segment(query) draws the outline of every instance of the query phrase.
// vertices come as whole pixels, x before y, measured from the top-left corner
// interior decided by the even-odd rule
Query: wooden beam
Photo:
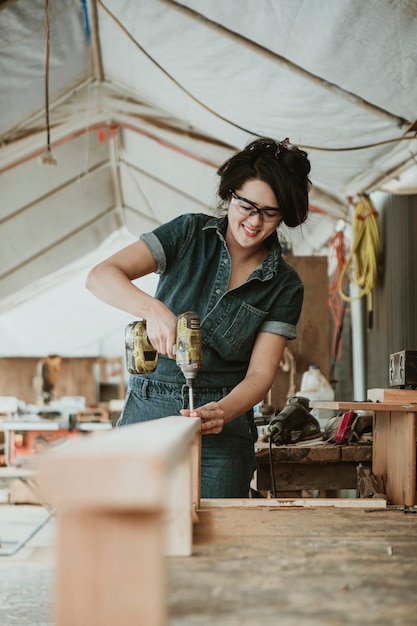
[[[282,508],[319,508],[323,507],[340,508],[369,509],[384,509],[387,505],[386,500],[382,499],[357,499],[329,498],[288,498],[240,499],[201,499],[201,511],[208,509],[216,509],[239,508],[246,509],[267,508],[272,510]]]
[[[168,417],[123,427],[92,437],[74,440],[73,444],[57,452],[49,452],[39,456],[39,482],[42,492],[57,508],[58,533],[57,537],[56,626],[82,626],[89,624],[128,626],[143,624],[147,626],[165,626],[167,622],[166,584],[164,559],[166,555],[187,556],[192,553],[193,519],[199,506],[199,494],[193,484],[199,485],[200,420],[196,418]]]

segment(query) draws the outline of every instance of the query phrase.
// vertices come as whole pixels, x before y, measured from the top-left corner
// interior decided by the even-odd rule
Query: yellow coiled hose
[[[359,200],[355,207],[355,212],[353,226],[353,239],[351,249],[339,277],[338,292],[341,298],[346,301],[352,301],[367,295],[368,328],[372,328],[373,322],[373,309],[372,292],[377,282],[377,271],[380,241],[377,218],[378,214],[369,197],[365,195],[360,195]],[[343,292],[343,284],[350,283],[358,287],[358,294],[354,297]]]

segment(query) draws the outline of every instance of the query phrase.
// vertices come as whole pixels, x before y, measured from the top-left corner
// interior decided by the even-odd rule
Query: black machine
[[[395,387],[403,389],[413,389],[417,388],[417,351],[408,350],[404,350],[390,355],[389,368],[389,383],[390,387]]]

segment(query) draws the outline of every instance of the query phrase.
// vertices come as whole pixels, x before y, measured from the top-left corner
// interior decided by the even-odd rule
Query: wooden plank
[[[219,511],[230,508],[239,509],[260,509],[265,508],[269,509],[290,508],[319,508],[323,507],[338,508],[369,509],[385,509],[387,506],[386,500],[375,498],[370,499],[318,498],[285,498],[241,499],[238,498],[234,499],[201,499],[200,513],[208,509],[216,509]]]
[[[330,368],[329,347],[329,334],[330,322],[328,312],[328,261],[326,256],[301,256],[287,255],[286,260],[298,273],[304,285],[304,301],[300,317],[297,326],[297,338],[288,343],[288,347],[294,358],[295,367],[293,373],[279,368],[273,383],[268,401],[272,404],[275,409],[282,409],[285,405],[289,395],[294,395],[295,391],[300,389],[302,375],[312,363],[318,365],[325,376],[329,377]],[[294,388],[291,389],[292,379]]]
[[[381,389],[368,389],[367,393],[367,397],[369,401],[375,402],[390,403],[394,402],[405,403],[417,403],[417,390],[403,389],[389,388]]]
[[[374,475],[383,481],[388,501],[394,504],[403,504],[407,506],[413,506],[416,501],[416,428],[417,403],[409,401],[410,396],[406,394],[404,403],[393,402],[311,402],[311,406],[317,408],[331,408],[341,410],[364,410],[373,411],[374,415],[373,438],[373,458],[372,465]]]
[[[164,561],[161,547],[163,543],[162,526],[158,521],[160,513],[156,511],[137,513],[114,511],[108,516],[100,510],[84,510],[58,511],[56,601],[55,626],[81,626],[85,625],[120,626],[144,625],[149,626],[161,626],[167,624],[166,581]]]
[[[408,506],[414,505],[416,498],[416,412],[403,412],[403,407],[399,407],[399,410],[385,411],[377,411],[374,416],[373,441],[373,457],[372,466],[374,475],[382,479],[388,500],[391,504],[404,504]]]
[[[168,486],[161,480],[182,458],[188,451],[200,430],[200,418],[186,418],[179,416],[173,416],[131,425],[98,434],[94,437],[84,437],[78,439],[55,455],[42,455],[33,458],[39,464],[40,483],[47,498],[62,507],[67,505],[91,508],[108,506],[114,509],[154,507],[164,502]]]
[[[385,492],[387,481],[388,463],[390,440],[390,415],[389,411],[379,411],[374,414],[373,423],[373,447],[372,470],[374,474],[382,482]]]
[[[193,522],[197,523],[199,520],[197,512],[200,507],[201,481],[201,473],[200,469],[201,463],[201,436],[196,436],[191,447],[191,461],[192,483],[192,492],[193,514]]]
[[[386,487],[386,493],[389,501],[393,504],[404,504],[411,507],[415,502],[416,480],[416,429],[415,425],[416,419],[415,413],[411,412],[407,413],[401,413],[391,412],[389,417],[390,423],[389,453],[388,457]],[[405,432],[408,436],[404,436]]]
[[[275,492],[286,491],[297,491],[317,489],[324,490],[356,489],[357,485],[356,462],[339,462],[335,463],[321,463],[317,464],[309,463],[284,463],[274,464]],[[271,491],[272,487],[269,467],[265,465],[257,467],[257,489],[260,491]]]
[[[313,401],[309,403],[311,408],[319,408],[345,411],[352,410],[381,411],[388,411],[393,410],[399,412],[404,412],[412,410],[417,412],[417,403],[411,402],[400,403],[388,402],[371,402],[366,401],[362,402],[358,401],[351,402],[339,401]]]
[[[192,453],[190,449],[175,467],[171,471],[171,475],[165,479],[170,486],[165,496],[167,513],[165,515],[164,520],[165,528],[163,553],[167,556],[177,555],[186,556],[191,556],[192,552],[192,542],[193,510],[191,505],[193,489],[192,482],[192,473],[190,469],[192,465]]]
[[[294,445],[272,446],[271,451],[273,461],[279,463],[283,462],[306,463],[319,463],[336,462],[341,459],[340,445],[330,445],[310,446],[312,447]],[[267,443],[265,447],[257,447],[256,455],[257,463],[269,463],[269,446]]]
[[[273,462],[316,463],[328,463],[341,461],[352,462],[370,462],[372,458],[372,444],[353,444],[349,445],[323,444],[324,445],[310,447],[294,445],[282,446],[272,446],[271,451]],[[257,464],[270,464],[270,459],[269,448],[268,444],[256,445],[256,456]]]
[[[97,384],[95,372],[95,365],[98,359],[94,357],[70,358],[62,357],[61,364],[54,391],[54,397],[59,398],[66,396],[80,396],[85,397],[87,406],[97,402]],[[38,375],[38,364],[45,357],[6,357],[0,358],[0,396],[14,396],[27,403],[35,403],[39,401],[38,394],[34,387],[33,381]]]
[[[201,522],[194,529],[195,557],[189,560],[177,559],[169,560],[169,579],[171,587],[170,616],[173,625],[230,626],[239,624],[247,626],[338,626],[357,625],[378,626],[391,624],[410,626],[415,622],[417,573],[417,535],[416,516],[388,508],[379,510],[320,508],[282,508],[271,509],[258,507],[253,509],[229,508],[201,509]]]
[[[324,443],[320,445],[314,445],[310,447],[294,445],[282,446],[273,446],[271,450],[275,481],[275,492],[286,491],[298,491],[316,489],[328,490],[357,489],[357,478],[356,469],[359,462],[370,466],[372,458],[372,445],[353,445],[345,446]],[[268,491],[272,490],[269,448],[268,444],[258,448],[256,453],[257,469],[257,490],[262,491]]]
[[[193,530],[193,511],[199,504],[192,499],[200,463],[198,457],[201,422],[199,418],[173,416],[120,428],[98,436],[76,441],[58,454],[43,454],[38,459],[40,485],[43,492],[57,506],[58,536],[56,624],[60,626],[83,626],[87,624],[105,626],[142,624],[148,626],[167,626],[167,611],[164,556],[188,556],[192,553]]]
[[[341,458],[343,462],[367,463],[371,463],[372,459],[372,452],[373,446],[366,444],[359,444],[353,445],[341,446]]]

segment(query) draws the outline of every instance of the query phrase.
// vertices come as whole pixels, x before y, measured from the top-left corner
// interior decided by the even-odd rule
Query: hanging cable
[[[50,137],[49,103],[49,70],[50,48],[50,32],[49,25],[50,27],[49,14],[49,0],[45,0],[45,22],[46,44],[45,74],[45,99],[46,119],[47,141],[47,145],[46,149],[40,158],[40,163],[44,165],[57,165],[57,160],[52,151]]]
[[[200,99],[195,96],[178,80],[159,63],[135,38],[130,31],[110,10],[102,0],[97,0],[97,4],[117,25],[142,53],[171,81],[185,94],[193,101],[205,110],[211,114],[235,128],[255,137],[262,137],[263,133],[256,132],[241,125],[222,115],[207,105]],[[373,143],[355,146],[334,147],[320,146],[314,146],[297,143],[297,147],[306,150],[311,150],[331,152],[335,152],[352,151],[368,149],[402,141],[408,141],[417,139],[417,132],[414,132],[412,136],[406,136],[396,137]],[[407,120],[403,122],[410,124]],[[411,132],[410,128],[407,132]]]
[[[377,268],[380,242],[377,219],[378,214],[369,197],[364,194],[359,196],[359,200],[355,208],[353,227],[353,238],[351,250],[339,277],[338,290],[341,298],[347,302],[367,296],[368,330],[372,329],[373,323],[373,307],[372,292],[376,284],[377,276]],[[344,293],[344,286],[349,283],[358,287],[358,293],[355,297]]]

